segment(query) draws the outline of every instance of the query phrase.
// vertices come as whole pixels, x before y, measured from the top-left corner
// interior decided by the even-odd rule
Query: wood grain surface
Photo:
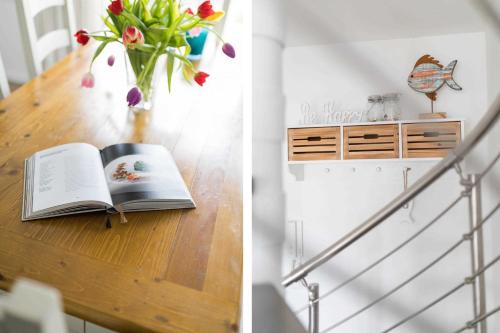
[[[444,157],[461,142],[461,126],[460,122],[454,121],[448,122],[425,123],[403,124],[402,126],[403,146],[403,157],[406,158],[433,157]]]
[[[239,63],[218,57],[202,65],[211,75],[203,88],[189,85],[179,79],[175,80],[172,94],[167,93],[166,80],[159,81],[155,109],[149,115],[135,116],[127,111],[125,99],[127,91],[122,49],[106,48],[94,66],[96,85],[94,89],[80,88],[81,77],[87,71],[94,45],[88,45],[71,54],[46,72],[28,83],[0,102],[0,288],[8,290],[16,278],[23,276],[54,286],[60,290],[68,313],[121,332],[237,332],[239,323],[242,265],[242,198],[241,194],[242,148],[242,99]],[[20,221],[24,159],[42,149],[70,142],[86,142],[101,148],[112,144],[125,142],[161,144],[170,149],[197,204],[197,209],[134,213],[127,214],[128,224],[120,224],[118,216],[113,217],[113,228],[106,229],[104,215],[98,213],[56,218],[24,223]],[[105,66],[105,57],[114,52],[118,55],[114,67]]]
[[[344,159],[374,159],[385,158],[390,159],[399,157],[399,130],[397,124],[390,124],[386,125],[373,125],[351,126],[344,126]]]
[[[288,161],[323,160],[336,160],[340,159],[340,147],[341,143],[340,136],[340,127],[336,126],[337,127],[330,127],[292,128],[288,129]]]

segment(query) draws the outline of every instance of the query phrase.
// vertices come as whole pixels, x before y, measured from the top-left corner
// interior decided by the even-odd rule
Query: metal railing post
[[[319,299],[319,283],[313,283],[307,286],[308,290],[309,304],[309,327],[308,329],[309,333],[319,333],[319,303],[318,299]]]
[[[469,198],[470,216],[470,220],[471,230],[477,227],[481,223],[483,218],[482,213],[481,184],[479,175],[474,174],[468,176],[468,183],[471,185]],[[480,271],[484,268],[484,254],[483,231],[480,226],[472,236],[471,243],[471,260],[473,273]],[[485,279],[484,272],[478,276],[476,281],[473,282],[474,312],[476,317],[480,317],[486,314],[486,294]],[[484,320],[479,323],[479,333],[487,333],[487,322]],[[475,328],[475,332],[477,332],[477,328]]]

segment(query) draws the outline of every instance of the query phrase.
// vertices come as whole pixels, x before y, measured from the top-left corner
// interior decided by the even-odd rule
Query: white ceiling
[[[484,31],[484,19],[470,2],[479,0],[285,0],[287,4],[287,19],[286,46],[297,46],[355,41],[419,37],[433,35]],[[488,0],[491,5],[500,13],[500,0]]]

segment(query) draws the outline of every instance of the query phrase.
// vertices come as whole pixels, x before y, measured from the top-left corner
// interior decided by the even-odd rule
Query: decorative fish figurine
[[[425,93],[432,101],[436,101],[436,91],[440,89],[445,83],[451,88],[455,90],[463,90],[453,79],[453,73],[458,60],[453,61],[445,68],[439,63],[440,62],[429,55],[425,55],[418,59],[412,72],[410,74],[408,78],[408,83],[411,88],[419,92]]]

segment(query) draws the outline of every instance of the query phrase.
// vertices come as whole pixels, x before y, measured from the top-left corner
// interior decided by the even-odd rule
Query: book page
[[[99,150],[95,147],[91,145],[83,143],[73,143],[54,147],[39,152],[34,155],[35,163],[33,197],[33,210],[34,212],[66,204],[89,201],[98,201],[111,205],[111,200],[104,174]]]
[[[102,158],[109,189],[114,205],[120,205],[127,202],[145,200],[149,201],[160,200],[186,200],[193,201],[186,186],[169,151],[164,146],[144,144],[119,144],[107,147],[102,150]]]

